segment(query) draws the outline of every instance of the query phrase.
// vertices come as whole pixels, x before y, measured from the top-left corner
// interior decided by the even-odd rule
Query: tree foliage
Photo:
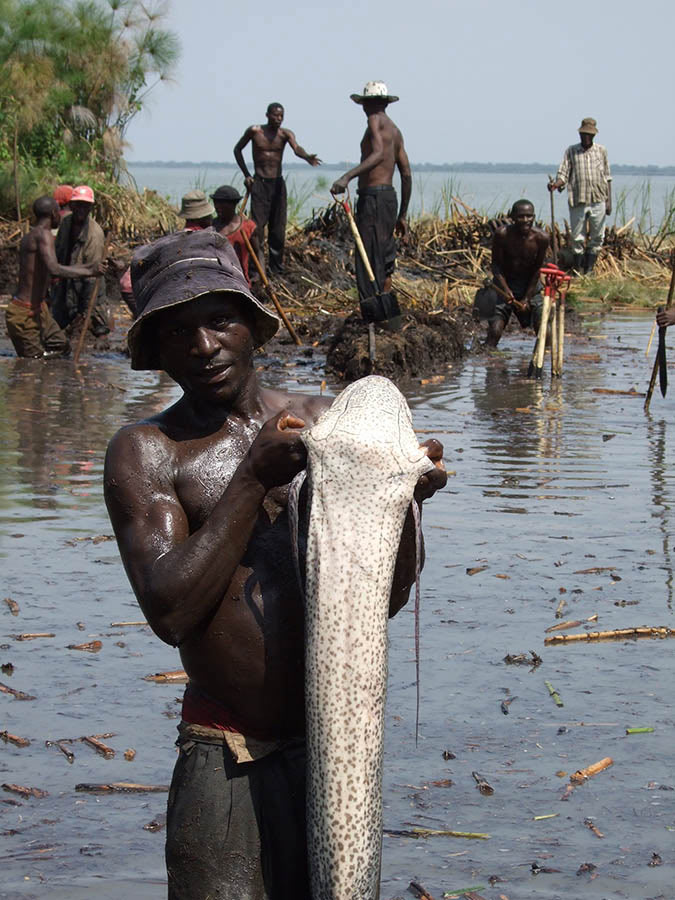
[[[131,121],[141,110],[149,92],[159,83],[169,79],[180,54],[177,36],[161,27],[166,17],[166,4],[129,0],[0,0],[0,161],[12,159],[15,145],[22,161],[33,166],[58,166],[59,160],[78,160],[115,178],[123,165],[124,136]]]

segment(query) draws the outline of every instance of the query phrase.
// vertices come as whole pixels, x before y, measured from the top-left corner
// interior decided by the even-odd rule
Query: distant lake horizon
[[[413,165],[413,189],[409,212],[410,216],[436,215],[442,217],[449,215],[452,199],[457,198],[468,207],[490,216],[505,213],[517,199],[525,198],[533,202],[538,220],[550,221],[550,197],[547,188],[548,174],[555,175],[558,166],[545,167],[537,164],[537,170],[516,172],[435,170]],[[210,194],[221,184],[233,184],[244,194],[243,177],[236,163],[144,163],[127,162],[128,171],[139,190],[151,189],[166,197],[174,205],[180,205],[180,198],[189,191],[198,188]],[[675,174],[623,174],[615,167],[613,173],[613,211],[608,223],[621,226],[635,216],[635,227],[640,225],[644,231],[653,231],[675,205]],[[300,222],[309,219],[314,211],[331,204],[330,187],[337,171],[345,171],[350,164],[346,162],[313,168],[307,165],[290,164],[284,168],[289,196],[289,216]],[[560,224],[569,217],[566,191],[555,195],[555,215]],[[393,183],[400,197],[400,180],[396,172]],[[353,197],[356,193],[356,185],[353,181],[349,188]]]

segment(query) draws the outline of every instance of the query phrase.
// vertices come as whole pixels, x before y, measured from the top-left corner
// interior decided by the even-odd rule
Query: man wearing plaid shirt
[[[548,184],[549,191],[562,190],[567,183],[574,258],[573,267],[580,272],[591,273],[603,242],[606,216],[611,215],[611,174],[605,147],[594,143],[594,137],[598,132],[596,120],[590,117],[583,119],[579,128],[580,143],[569,146],[566,150],[555,180]],[[589,223],[589,242],[585,248],[585,227],[587,219]]]

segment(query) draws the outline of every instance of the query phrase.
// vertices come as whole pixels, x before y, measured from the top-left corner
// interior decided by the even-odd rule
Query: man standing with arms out
[[[548,235],[534,226],[535,213],[533,205],[530,201],[523,199],[514,203],[510,213],[512,224],[500,227],[494,234],[492,246],[492,262],[493,284],[481,290],[481,306],[484,302],[493,311],[488,320],[487,347],[496,347],[514,311],[523,329],[532,326],[538,334],[543,302],[539,277],[549,243]]]
[[[6,312],[6,323],[8,334],[19,357],[46,358],[68,355],[70,347],[68,339],[50,313],[46,300],[51,277],[70,278],[90,277],[98,274],[100,270],[99,264],[66,266],[60,265],[55,255],[53,229],[60,224],[59,205],[53,197],[41,196],[33,205],[36,223],[29,233],[22,238],[19,249],[19,281],[16,293],[9,302]]]
[[[567,183],[574,257],[573,266],[578,272],[591,273],[603,243],[606,216],[610,216],[612,208],[611,185],[612,178],[605,147],[594,143],[594,137],[598,132],[596,119],[588,117],[583,119],[579,128],[580,143],[569,146],[566,150],[555,180],[548,184],[549,191],[562,190]],[[589,243],[585,246],[586,220],[590,226]]]
[[[89,186],[81,185],[73,189],[70,204],[72,213],[62,220],[56,238],[56,255],[61,266],[102,264],[105,242],[103,230],[90,216],[94,203],[94,192]],[[94,283],[90,278],[57,282],[52,291],[52,305],[54,316],[60,327],[65,329],[78,315],[85,317]],[[90,327],[94,336],[98,337],[109,333],[105,284],[102,279],[92,313]]]
[[[282,158],[287,143],[297,156],[314,167],[320,165],[321,161],[315,154],[308,154],[297,142],[293,131],[281,127],[284,117],[284,107],[279,103],[271,103],[267,109],[267,125],[252,125],[245,132],[234,148],[234,156],[244,176],[244,182],[251,195],[251,217],[257,226],[260,238],[261,248],[264,243],[264,228],[268,226],[269,262],[270,272],[283,274],[283,258],[287,217],[287,198],[285,181],[282,176]],[[251,141],[255,175],[251,176],[243,157],[243,149]]]
[[[355,219],[374,275],[379,295],[373,297],[373,288],[359,253],[355,255],[356,276],[362,314],[365,321],[374,322],[395,318],[400,312],[396,296],[391,290],[391,279],[394,269],[396,256],[395,231],[405,239],[408,232],[406,217],[411,194],[412,179],[410,166],[401,132],[386,113],[387,106],[400,98],[388,94],[387,86],[383,82],[371,81],[365,85],[363,94],[351,94],[351,99],[362,106],[368,122],[367,128],[361,142],[361,163],[336,180],[331,189],[332,194],[342,194],[351,179],[358,177],[358,199]],[[395,166],[399,171],[401,182],[401,202],[397,214],[397,198],[392,183]]]
[[[255,350],[275,335],[279,321],[250,293],[227,239],[212,231],[170,235],[137,251],[131,269],[139,313],[128,335],[133,370],[164,369],[181,387],[184,395],[169,409],[119,431],[109,445],[105,468],[105,497],[125,568],[142,609],[157,637],[178,649],[189,680],[184,697],[178,743],[180,750],[168,798],[166,858],[169,900],[309,900],[305,827],[304,656],[303,601],[295,573],[287,510],[289,481],[307,464],[299,429],[314,422],[330,400],[261,387],[253,363]],[[414,526],[409,512],[401,541],[390,601],[391,616],[405,604],[415,576]],[[418,482],[416,496],[419,503],[445,485],[446,473],[437,468]],[[442,457],[442,446],[436,441],[427,453],[434,461]]]

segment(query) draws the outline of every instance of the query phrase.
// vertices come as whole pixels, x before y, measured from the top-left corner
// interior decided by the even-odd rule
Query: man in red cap
[[[53,193],[53,196],[57,203],[59,208],[60,221],[72,212],[70,205],[73,191],[73,186],[64,184],[56,187]]]
[[[86,184],[73,188],[70,203],[72,213],[63,219],[56,237],[56,255],[60,265],[93,265],[102,263],[105,241],[102,229],[91,217],[94,201],[94,191]],[[93,279],[81,279],[59,280],[52,289],[52,309],[54,317],[61,328],[66,328],[78,315],[85,316],[94,283]],[[102,280],[92,313],[90,327],[93,334],[98,337],[110,332],[104,281]]]
[[[50,277],[69,279],[95,276],[99,271],[99,265],[75,265],[68,267],[59,264],[54,251],[54,238],[51,230],[57,226],[59,221],[59,208],[56,200],[49,196],[42,196],[32,204],[37,223],[21,241],[19,249],[19,281],[17,289],[6,310],[6,324],[8,333],[18,356],[37,358],[47,358],[67,355],[70,349],[68,339],[53,318],[45,301],[49,286]]]

